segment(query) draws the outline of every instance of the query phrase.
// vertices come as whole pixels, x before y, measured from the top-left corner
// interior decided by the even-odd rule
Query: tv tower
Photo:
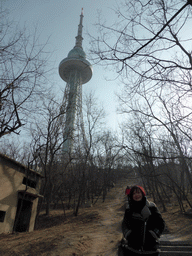
[[[82,33],[83,24],[82,26],[83,16],[83,8],[80,17],[80,22],[78,26],[78,33],[76,37],[76,42],[74,48],[69,52],[67,57],[62,60],[59,65],[59,74],[62,79],[67,83],[65,89],[64,100],[66,100],[67,105],[65,118],[64,125],[64,142],[63,149],[64,153],[71,153],[75,137],[75,133],[78,134],[78,133],[82,135],[84,140],[84,129],[82,109],[82,84],[86,83],[91,79],[92,75],[92,67],[90,63],[86,59],[86,55],[82,47],[82,42],[83,38]]]

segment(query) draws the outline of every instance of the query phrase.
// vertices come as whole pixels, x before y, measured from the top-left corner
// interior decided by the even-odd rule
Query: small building
[[[39,197],[43,197],[39,194],[41,183],[42,175],[14,160],[0,153],[0,233],[19,232],[33,231],[34,227],[37,210],[38,201]]]

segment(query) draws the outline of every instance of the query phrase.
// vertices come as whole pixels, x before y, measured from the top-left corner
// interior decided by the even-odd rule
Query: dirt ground
[[[70,212],[68,212],[65,218],[62,210],[52,211],[50,217],[41,216],[39,222],[38,229],[30,233],[4,234],[0,235],[0,255],[6,256],[10,255],[19,256],[37,256],[41,255],[62,256],[116,256],[117,254],[118,244],[122,237],[121,224],[123,218],[125,206],[125,199],[124,192],[128,181],[123,181],[116,185],[109,193],[105,202],[101,202],[92,207],[88,208],[80,209],[79,215],[76,217]],[[192,236],[191,232],[192,226],[192,218],[187,217],[180,214],[176,205],[171,205],[168,213],[162,213],[170,232],[163,235],[161,239],[178,240],[187,240],[192,241]],[[134,182],[129,181],[130,186]]]

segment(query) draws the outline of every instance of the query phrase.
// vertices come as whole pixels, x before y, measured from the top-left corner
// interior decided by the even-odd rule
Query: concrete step
[[[161,248],[161,251],[174,251],[172,250],[177,251],[191,251],[192,253],[192,246],[181,246],[177,245],[179,246],[163,246],[159,247]]]
[[[159,247],[161,248],[161,251],[173,251],[171,250],[178,251],[188,251],[192,252],[192,246],[182,246],[184,245],[181,246],[177,245],[171,246],[167,245],[169,246],[165,245],[167,246],[163,246]]]
[[[160,254],[160,256],[192,256],[192,252],[190,251],[161,251]]]
[[[172,246],[192,246],[192,241],[175,241],[177,240],[173,241],[165,240],[160,240],[160,246],[169,246],[167,245]]]
[[[161,241],[160,243],[160,247],[161,253],[160,251],[160,256],[192,256],[192,246],[190,242],[182,241]]]

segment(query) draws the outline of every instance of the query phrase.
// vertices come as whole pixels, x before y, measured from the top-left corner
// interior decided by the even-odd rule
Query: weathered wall
[[[25,191],[26,185],[22,184],[23,180],[26,175],[27,170],[22,165],[18,165],[15,161],[10,160],[7,158],[4,159],[0,154],[0,211],[5,211],[5,217],[3,222],[0,222],[0,233],[5,233],[12,232],[13,230],[16,215],[18,200],[18,191]],[[30,200],[33,202],[31,216],[30,220],[29,231],[33,231],[34,227],[35,220],[37,208],[38,198],[37,194],[38,194],[40,187],[40,182],[38,182],[36,189],[28,187],[27,191],[30,195],[33,200]],[[31,172],[31,175],[40,181],[40,177],[33,172]]]

